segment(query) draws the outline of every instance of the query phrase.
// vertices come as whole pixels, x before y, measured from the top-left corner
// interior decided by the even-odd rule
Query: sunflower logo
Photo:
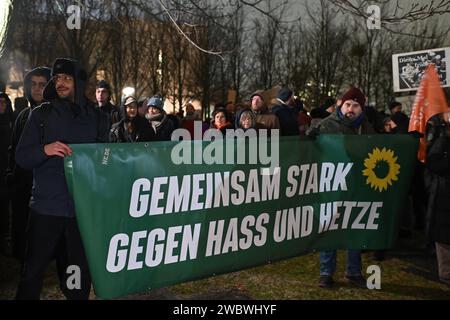
[[[379,148],[375,148],[372,152],[368,154],[368,158],[365,159],[364,162],[365,169],[362,171],[364,176],[367,176],[366,184],[370,184],[371,188],[372,188],[380,192],[387,190],[388,186],[392,186],[393,182],[398,180],[398,175],[400,171],[400,165],[396,162],[398,158],[395,155],[393,151],[385,148],[381,150]]]

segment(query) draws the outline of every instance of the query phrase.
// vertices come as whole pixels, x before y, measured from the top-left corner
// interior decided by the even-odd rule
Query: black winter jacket
[[[84,97],[84,79],[76,78],[76,86],[75,103],[57,96],[54,83],[51,79],[44,91],[44,98],[47,102],[31,111],[30,115],[18,144],[15,155],[17,164],[28,170],[33,170],[33,180],[32,197],[30,201],[30,207],[40,214],[56,216],[74,217],[75,213],[73,200],[69,194],[64,172],[64,159],[57,156],[47,156],[44,151],[45,145],[58,141],[68,144],[106,142],[108,134],[106,120],[98,110]]]
[[[297,115],[288,105],[279,103],[281,104],[275,105],[272,108],[272,113],[278,117],[280,125],[280,136],[295,136],[300,134],[297,119]]]
[[[428,189],[429,199],[427,213],[427,229],[430,240],[445,244],[450,245],[450,161],[450,136],[442,135],[427,149],[427,156],[426,165],[429,184]]]

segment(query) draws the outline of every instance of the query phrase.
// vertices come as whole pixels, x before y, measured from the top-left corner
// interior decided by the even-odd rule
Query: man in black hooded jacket
[[[27,238],[27,248],[24,266],[15,299],[39,299],[45,270],[54,253],[55,248],[62,244],[64,249],[58,252],[57,260],[61,259],[69,266],[78,266],[81,285],[71,289],[67,288],[65,279],[72,274],[67,272],[60,285],[67,299],[89,299],[91,280],[84,250],[76,221],[74,203],[69,193],[64,173],[64,157],[73,154],[68,144],[102,142],[107,141],[108,127],[101,113],[85,98],[84,89],[87,78],[85,71],[81,69],[76,61],[59,58],[53,63],[52,76],[44,91],[44,98],[46,102],[32,111],[23,132],[16,150],[16,161],[21,167],[33,171],[33,187],[30,205],[31,210]]]
[[[109,84],[104,80],[100,80],[96,85],[96,102],[97,100],[96,106],[103,112],[107,115],[109,124],[112,125],[120,121],[120,112],[116,106],[111,103],[111,88]]]
[[[155,140],[155,134],[147,120],[138,114],[138,109],[137,100],[132,96],[126,97],[121,105],[121,120],[113,125],[110,131],[110,142],[114,143],[119,142],[125,143],[126,142],[146,142]]]
[[[23,263],[25,252],[25,232],[29,214],[29,203],[31,195],[32,184],[33,178],[32,171],[21,168],[15,161],[15,153],[19,140],[31,111],[43,102],[43,92],[46,85],[50,79],[51,69],[44,67],[37,67],[25,75],[24,80],[24,91],[26,98],[29,102],[29,106],[20,112],[15,122],[12,134],[9,155],[9,169],[11,173],[10,184],[12,192],[11,202],[12,210],[12,234],[13,256]]]

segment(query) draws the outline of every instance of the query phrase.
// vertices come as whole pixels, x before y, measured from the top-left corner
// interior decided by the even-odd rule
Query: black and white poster
[[[442,87],[450,87],[450,79],[448,78],[450,74],[450,47],[445,48],[431,49],[406,53],[396,54],[393,55],[393,73],[394,91],[396,92],[417,90],[426,68],[430,64],[434,64],[440,78]]]

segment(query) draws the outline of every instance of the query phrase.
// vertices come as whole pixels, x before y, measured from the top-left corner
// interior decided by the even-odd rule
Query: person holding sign
[[[33,171],[33,187],[30,205],[30,218],[27,233],[27,245],[23,270],[16,295],[16,299],[21,300],[39,299],[46,267],[56,252],[56,260],[65,263],[65,272],[60,285],[67,299],[89,299],[91,280],[89,270],[77,224],[74,203],[69,193],[64,171],[64,157],[72,155],[72,150],[69,144],[102,142],[107,140],[107,118],[85,98],[85,91],[86,72],[73,60],[58,58],[54,63],[51,74],[52,78],[45,87],[43,95],[46,102],[32,110],[16,149],[16,161],[22,168]],[[69,287],[70,276],[74,280]]]
[[[364,110],[365,100],[365,96],[357,87],[352,87],[344,94],[341,100],[341,105],[328,117],[321,122],[318,128],[319,134],[371,134],[375,132],[371,125],[366,118]],[[333,286],[333,275],[336,269],[336,250],[324,251],[320,253],[320,273],[319,286],[326,288]],[[359,250],[348,250],[347,255],[346,280],[359,286],[365,286],[366,282],[361,273],[361,254]]]

